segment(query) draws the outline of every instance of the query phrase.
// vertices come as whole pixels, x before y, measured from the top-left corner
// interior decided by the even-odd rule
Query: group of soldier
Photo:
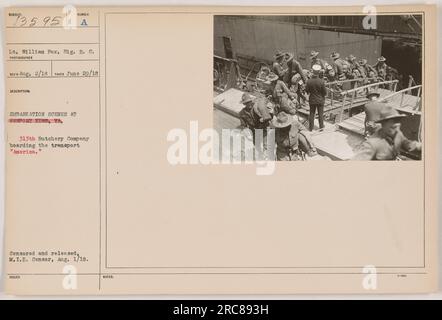
[[[374,65],[370,65],[365,58],[358,60],[355,56],[351,54],[343,60],[338,52],[334,52],[330,55],[331,65],[319,57],[320,52],[314,51],[310,52],[311,66],[316,64],[320,65],[322,70],[323,70],[325,79],[329,81],[352,79],[361,79],[374,82],[377,81],[384,81],[396,79],[398,76],[398,70],[387,65],[386,60],[383,56],[379,57],[377,61]]]
[[[397,70],[386,63],[386,58],[382,56],[379,57],[374,65],[370,65],[366,58],[358,59],[352,54],[343,59],[337,51],[330,54],[330,63],[320,57],[320,52],[312,50],[310,54],[310,68],[318,64],[321,68],[319,76],[327,82],[333,82],[354,79],[360,79],[363,84],[383,81],[394,80],[400,77]],[[280,80],[284,81],[289,87],[292,83],[292,76],[298,74],[299,79],[305,84],[307,79],[312,76],[312,69],[303,69],[300,63],[295,59],[292,53],[278,51],[275,55],[272,67],[272,72],[278,76]],[[338,85],[335,89],[339,89]]]
[[[330,63],[321,58],[319,52],[313,50],[310,54],[310,69],[303,69],[300,63],[295,59],[292,53],[279,51],[275,54],[270,75],[277,75],[277,79],[270,77],[269,81],[273,82],[278,94],[273,94],[274,98],[279,102],[281,95],[287,95],[296,104],[305,99],[305,86],[308,80],[314,76],[313,66],[320,66],[318,77],[328,83],[328,87],[333,91],[337,93],[342,90],[343,81],[357,78],[358,86],[379,82],[398,79],[399,75],[398,70],[386,64],[386,58],[382,56],[378,58],[374,65],[370,65],[365,58],[359,60],[352,54],[345,58],[341,58],[340,54],[336,52],[331,53],[330,58]],[[283,109],[291,110],[293,106],[287,106],[288,102],[286,99],[282,101]],[[278,79],[280,83],[276,83]]]
[[[324,106],[327,93],[326,82],[329,86],[328,90],[338,90],[343,81],[349,79],[360,79],[364,84],[397,78],[397,70],[387,65],[384,57],[379,57],[376,65],[369,65],[366,59],[357,60],[355,56],[351,55],[344,59],[335,51],[330,55],[331,63],[327,62],[319,57],[320,52],[312,51],[310,55],[311,69],[303,69],[300,63],[295,59],[293,54],[277,51],[271,70],[264,70],[264,74],[270,85],[267,91],[267,95],[273,103],[269,104],[269,100],[265,97],[259,97],[252,99],[248,93],[243,93],[242,102],[245,106],[240,113],[241,126],[253,129],[262,129],[265,135],[267,127],[273,127],[275,131],[276,152],[277,160],[289,161],[294,160],[300,160],[302,153],[314,158],[317,154],[316,149],[310,137],[310,133],[314,128],[314,120],[317,112],[319,123],[319,130],[324,129]],[[367,104],[366,115],[366,130],[367,140],[354,158],[360,160],[391,160],[399,154],[401,148],[411,151],[420,149],[420,143],[407,140],[400,130],[400,120],[403,116],[390,106],[375,101],[379,94],[368,93],[367,98],[371,101]],[[299,106],[303,101],[307,101],[310,109],[308,130],[298,120],[296,116]],[[367,112],[371,109],[377,112]],[[334,88],[331,84],[337,84]]]

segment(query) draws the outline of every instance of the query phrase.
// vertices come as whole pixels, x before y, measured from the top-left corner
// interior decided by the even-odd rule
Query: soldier
[[[365,116],[364,127],[364,134],[366,137],[370,136],[380,127],[380,123],[376,123],[380,118],[380,113],[386,104],[378,102],[377,101],[380,95],[378,92],[372,91],[365,96],[370,100],[364,105]]]
[[[359,61],[360,69],[361,67],[361,72],[364,77],[364,75],[368,77],[369,77],[370,72],[373,72],[375,77],[376,77],[376,71],[372,66],[368,64],[366,59],[362,59]]]
[[[288,69],[283,66],[284,59],[286,56],[286,54],[281,51],[277,51],[274,57],[275,61],[273,63],[272,68],[274,73],[278,76],[280,80],[283,80],[283,78],[288,71]]]
[[[244,107],[239,113],[239,117],[241,124],[241,128],[247,128],[251,130],[255,129],[256,116],[253,111],[253,100],[249,94],[245,92],[242,96],[241,102],[244,106]]]
[[[287,72],[284,76],[283,81],[288,85],[290,85],[292,76],[297,73],[301,75],[301,77],[305,84],[307,80],[306,74],[305,74],[301,65],[298,61],[294,59],[294,54],[288,53],[287,64],[288,71]]]
[[[325,60],[318,58],[319,52],[313,50],[310,55],[311,63],[311,67],[313,67],[313,65],[317,64],[321,66],[321,70],[319,76],[320,78],[324,78],[328,67],[330,66]]]
[[[396,79],[398,76],[398,72],[396,69],[389,66],[385,63],[386,59],[382,56],[378,58],[378,62],[372,67],[377,71],[378,76],[385,80],[389,80]]]
[[[381,82],[383,79],[377,76],[376,72],[374,71],[370,71],[368,75],[367,82],[367,84],[373,84],[371,83]]]
[[[311,67],[316,64],[320,65],[322,69],[323,70],[325,71],[328,64],[325,60],[318,58],[319,52],[312,50],[310,54],[311,63]]]
[[[301,75],[297,73],[292,77],[291,82],[290,91],[296,94],[298,102],[301,103],[301,100],[306,101],[306,98],[304,92],[305,86],[305,84],[302,80]]]
[[[347,79],[351,79],[353,78],[353,74],[351,69],[349,65],[347,64],[343,64],[342,68],[342,72],[338,75],[338,80],[342,81]]]
[[[352,54],[350,54],[346,59],[350,66],[350,68],[353,72],[354,69],[358,69],[358,71],[360,67],[355,56]]]
[[[364,68],[359,63],[354,55],[350,55],[348,58],[350,65],[352,70],[353,78],[364,78],[366,77],[366,73]],[[366,82],[362,81],[357,85],[362,85]]]
[[[353,54],[350,54],[346,59],[346,60],[349,64],[349,71],[346,75],[347,80],[348,79],[360,79],[366,77],[362,75],[365,73],[364,72],[363,68],[360,66],[356,58]],[[356,86],[360,86],[364,85],[364,80],[354,82],[351,88],[355,88]]]
[[[340,58],[340,54],[336,52],[333,52],[330,56],[330,57],[333,61],[332,65],[334,69],[337,76],[339,77],[344,71],[344,65],[347,65],[348,67],[348,62],[347,62]]]
[[[258,152],[262,155],[266,153],[267,147],[267,128],[272,118],[272,116],[269,111],[267,107],[267,102],[265,98],[257,98],[253,99],[247,92],[242,95],[241,103],[245,106],[239,113],[239,117],[241,122],[241,129],[249,128],[251,132],[253,141]],[[256,137],[256,129],[260,129],[264,131],[262,131],[262,141]]]
[[[389,105],[385,105],[380,112],[380,118],[376,122],[381,124],[381,127],[362,144],[360,149],[353,158],[353,160],[398,160],[402,150],[409,152],[415,151],[420,152],[422,147],[420,142],[410,140],[406,138],[400,129],[401,119],[404,115],[399,114],[397,110]]]
[[[307,80],[311,78],[313,74],[311,70],[307,69],[303,69],[303,73],[305,76]],[[302,79],[302,77],[301,78],[303,81],[304,85],[306,82],[306,80]]]
[[[377,62],[373,67],[376,71],[377,75],[382,78],[385,79],[387,71],[387,64],[385,63],[386,59],[382,56],[380,57],[379,57]]]
[[[380,81],[389,81],[394,80],[398,78],[398,72],[396,69],[389,66],[385,63],[386,59],[382,56],[378,59],[378,61],[373,67],[377,72],[378,77]],[[390,90],[392,90],[393,84],[391,83],[389,84],[385,84],[381,87],[384,87]]]
[[[353,69],[352,70],[352,79],[358,79],[362,77],[360,70],[356,68],[355,68]]]
[[[325,80],[328,82],[333,82],[337,81],[336,73],[335,72],[334,68],[330,65],[329,64],[326,68],[325,73]]]
[[[310,138],[309,133],[304,126],[290,115],[289,115],[284,112],[280,112],[277,116],[273,118],[271,125],[275,130],[276,154],[277,160],[284,161],[293,161],[300,160],[300,149],[307,153],[310,158],[318,154]]]
[[[302,77],[306,80],[304,75],[302,71],[302,67],[298,61],[294,60],[294,55],[290,53],[285,53],[279,50],[275,55],[275,60],[272,67],[274,74],[278,75],[279,79],[284,81],[288,85],[290,84],[290,80],[294,72],[295,73],[300,73]]]
[[[279,80],[276,75],[271,79],[272,89],[272,96],[275,102],[279,104],[280,110],[288,113],[294,115],[297,111],[297,103],[296,99],[297,97],[296,93],[291,91],[283,81]]]
[[[272,118],[267,106],[266,102],[264,98],[257,98],[253,99],[247,92],[242,95],[241,103],[245,106],[239,113],[242,128],[248,128],[254,132],[254,129],[263,129],[267,127],[269,122]]]

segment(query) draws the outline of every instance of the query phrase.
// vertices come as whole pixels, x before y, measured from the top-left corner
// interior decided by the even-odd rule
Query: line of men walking
[[[280,105],[281,110],[290,114],[295,114],[302,100],[306,100],[305,93],[309,95],[310,114],[309,119],[309,130],[313,131],[315,114],[318,113],[319,127],[321,130],[324,126],[324,118],[323,111],[326,93],[325,83],[336,82],[330,89],[338,92],[342,89],[341,84],[336,81],[341,81],[349,79],[361,79],[359,85],[394,79],[398,77],[397,70],[387,65],[384,57],[379,57],[377,63],[373,66],[368,64],[366,59],[357,60],[355,56],[351,54],[346,59],[342,59],[339,53],[335,52],[330,54],[331,64],[319,57],[320,53],[314,50],[310,52],[311,70],[303,69],[299,61],[295,60],[293,53],[278,51],[275,55],[275,59],[272,65],[272,71],[277,77],[269,79],[272,84],[273,91],[272,94],[276,103]]]
[[[321,71],[325,79],[329,81],[352,79],[358,79],[360,78],[369,80],[384,81],[396,79],[399,75],[397,70],[387,65],[386,58],[382,56],[378,58],[377,62],[373,65],[368,64],[367,59],[363,58],[358,61],[356,57],[351,54],[343,60],[338,52],[334,52],[330,54],[331,63],[329,63],[319,57],[320,52],[312,50],[310,54],[311,67],[316,64],[321,65]]]

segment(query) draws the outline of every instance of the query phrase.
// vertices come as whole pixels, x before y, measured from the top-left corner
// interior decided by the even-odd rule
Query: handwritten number
[[[60,16],[55,16],[52,18],[51,25],[52,26],[59,25],[61,22],[62,17]]]
[[[36,17],[33,17],[30,22],[29,27],[31,27],[35,26],[38,20]]]
[[[51,17],[47,16],[45,18],[44,16],[43,23],[44,21],[44,26],[47,26],[48,22],[50,21]]]
[[[28,18],[20,14],[19,14],[16,19],[13,25],[17,27],[34,27],[38,25],[41,20],[44,28],[45,27],[56,26],[61,25],[62,21],[62,16],[46,16],[42,18],[44,19],[40,19],[37,17],[32,17],[29,21]]]
[[[25,26],[27,22],[27,20],[25,16],[20,16],[18,20],[19,20],[18,26],[21,27]]]

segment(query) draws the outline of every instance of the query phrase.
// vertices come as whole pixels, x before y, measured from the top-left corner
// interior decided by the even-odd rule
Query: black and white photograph
[[[422,15],[389,15],[372,16],[362,15],[277,15],[252,16],[248,15],[214,15],[213,100],[213,124],[216,131],[232,130],[252,146],[255,155],[261,155],[266,159],[281,161],[337,160],[421,160],[423,140],[422,97],[423,42],[422,31],[424,20]],[[240,153],[243,158],[248,151],[247,143],[242,143]]]

